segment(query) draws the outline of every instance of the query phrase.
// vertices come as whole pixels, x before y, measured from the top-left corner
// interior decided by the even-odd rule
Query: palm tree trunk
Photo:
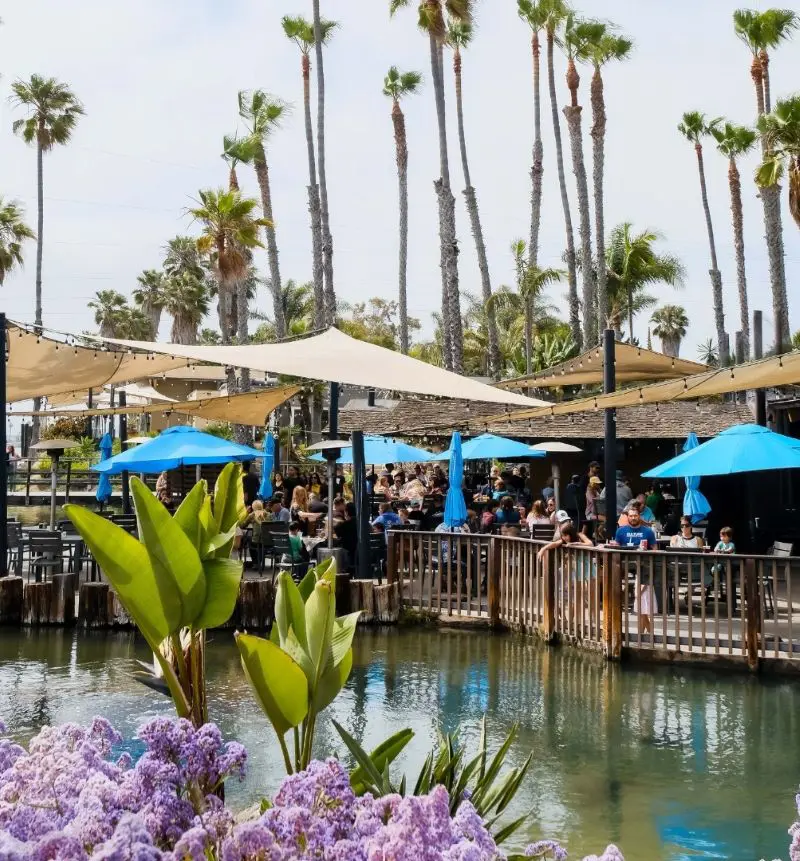
[[[236,283],[236,310],[237,342],[242,345],[248,343],[248,331],[249,309],[246,278]],[[246,445],[252,445],[252,430],[248,425],[234,424],[234,437],[239,444]],[[250,371],[246,368],[240,368],[237,384],[237,391],[242,393],[250,391]]]
[[[272,226],[265,227],[267,246],[267,252],[270,275],[270,290],[272,297],[274,324],[278,340],[286,337],[286,325],[281,298],[281,283],[278,250],[274,225],[268,164],[263,146],[259,146],[259,151],[254,159],[254,166],[261,194],[264,218],[271,222]]]
[[[706,223],[711,260],[711,268],[709,272],[712,285],[712,297],[718,348],[725,342],[725,328],[722,285],[722,277],[718,267],[715,241],[711,216],[707,193],[702,146],[696,143],[695,148],[698,164],[702,202]]]
[[[333,277],[333,242],[330,229],[326,175],[325,140],[325,87],[323,57],[323,50],[319,0],[313,0],[313,14],[317,84],[317,148],[319,175],[319,188],[321,208],[325,314],[325,325],[332,326],[336,319],[336,302]]]
[[[533,33],[532,40],[534,107],[534,131],[533,160],[531,172],[532,185],[531,200],[531,222],[528,264],[532,269],[538,267],[539,236],[541,220],[542,193],[543,179],[543,149],[541,123],[540,49],[539,31]]]
[[[776,353],[780,353],[789,348],[791,339],[790,334],[787,290],[786,283],[780,195],[780,184],[759,189],[763,208],[773,309],[774,347]],[[768,111],[767,100],[771,100],[767,57],[767,77],[765,81],[764,75],[765,63],[758,57],[754,57],[751,67],[751,76],[755,85],[758,117]],[[762,153],[765,157],[768,153],[765,141],[762,136]]]
[[[37,140],[37,239],[35,289],[35,329],[39,334],[42,330],[43,319],[42,310],[42,270],[43,248],[43,149],[39,138]],[[31,426],[31,444],[38,442],[40,434],[40,420],[39,416],[33,416]],[[41,410],[41,398],[35,398],[33,404],[34,413]]]
[[[526,375],[530,375],[532,371],[533,328],[532,317],[532,301],[529,297],[525,302],[524,327],[525,351],[525,361]]]
[[[398,172],[399,198],[399,254],[398,295],[400,338],[400,346],[402,354],[408,354],[410,345],[409,340],[407,298],[408,217],[408,155],[405,120],[398,101],[394,100],[391,114],[394,130],[396,149],[396,160]]]
[[[606,117],[603,81],[599,66],[596,66],[591,83],[591,99],[593,118],[591,134],[593,141],[593,174],[595,221],[596,267],[597,291],[596,296],[598,333],[602,333],[608,324],[608,296],[605,242],[604,207],[604,149],[606,129]]]
[[[563,110],[566,118],[569,134],[573,168],[576,178],[580,224],[579,231],[581,246],[581,267],[583,314],[583,332],[584,342],[587,347],[597,343],[596,315],[595,300],[596,296],[594,270],[592,259],[591,220],[587,177],[583,151],[582,128],[581,120],[582,106],[565,106]]]
[[[569,321],[572,337],[579,349],[583,346],[580,323],[574,236],[571,217],[570,204],[567,190],[563,159],[563,150],[555,82],[554,65],[555,33],[551,30],[547,31],[547,53],[548,83],[555,142],[557,168],[566,232],[566,257],[569,292]]]
[[[308,196],[312,235],[312,270],[314,290],[314,328],[319,329],[324,327],[326,318],[325,309],[322,225],[321,207],[317,180],[313,129],[310,104],[310,65],[308,56],[303,53],[302,60],[303,88],[304,94],[304,113],[309,176]]]
[[[197,343],[197,330],[198,326],[192,316],[188,315],[185,316],[179,313],[173,317],[173,321],[170,338],[173,343],[188,345],[193,345]]]
[[[454,68],[457,118],[460,152],[465,185],[464,193],[473,236],[475,243],[481,280],[483,304],[486,309],[489,353],[488,360],[490,376],[499,380],[500,364],[496,316],[490,302],[492,290],[486,249],[475,190],[472,186],[467,154],[463,111],[462,70],[460,50],[456,49],[454,53]]]
[[[729,162],[729,170],[728,174],[731,200],[731,206],[737,276],[737,282],[740,312],[740,324],[743,340],[745,357],[749,359],[750,351],[750,330],[744,238],[743,219],[743,207],[742,203],[740,174],[735,159],[731,158]]]
[[[769,60],[768,53],[763,49],[759,54],[758,60],[760,64],[762,73],[762,81],[764,101],[764,109],[766,113],[771,113],[771,90],[769,68]]]
[[[633,290],[630,285],[627,290],[628,308],[628,329],[629,343],[633,344],[634,340],[633,329],[633,320],[634,316],[633,307]]]

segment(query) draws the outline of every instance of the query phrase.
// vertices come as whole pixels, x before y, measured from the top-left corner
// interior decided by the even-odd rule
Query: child
[[[309,559],[309,555],[302,538],[302,527],[301,523],[297,521],[290,522],[289,533],[289,542],[293,562],[307,562]]]
[[[733,540],[733,530],[729,527],[725,527],[720,530],[720,540],[714,548],[714,553],[719,553],[732,554],[736,552]]]

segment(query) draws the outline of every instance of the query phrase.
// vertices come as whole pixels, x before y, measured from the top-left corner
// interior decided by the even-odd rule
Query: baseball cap
[[[589,479],[589,484],[594,486],[602,484],[602,480],[598,477],[594,476]]]
[[[568,521],[572,521],[570,515],[564,510],[560,510],[556,512],[555,518],[557,523],[561,524]]]

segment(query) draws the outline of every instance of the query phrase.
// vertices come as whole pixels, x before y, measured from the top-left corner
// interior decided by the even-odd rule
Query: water
[[[534,810],[521,839],[549,836],[564,841],[574,859],[616,841],[629,861],[720,859],[750,861],[788,856],[786,829],[794,817],[794,793],[800,777],[800,688],[791,681],[757,680],[746,676],[653,667],[638,669],[608,665],[596,656],[539,646],[529,639],[509,635],[412,629],[358,632],[353,673],[344,692],[319,722],[316,756],[346,752],[329,720],[334,716],[368,748],[405,725],[417,733],[394,772],[415,775],[436,735],[439,720],[447,730],[461,723],[475,740],[480,716],[487,713],[491,743],[496,746],[515,720],[521,723],[520,740],[511,753],[515,765],[532,751],[535,761],[515,804],[518,811]],[[88,634],[52,629],[0,631],[0,716],[23,741],[44,724],[71,721],[86,722],[102,713],[130,739],[145,718],[171,711],[169,702],[131,679],[134,657],[148,658],[145,646],[131,634]],[[211,715],[227,737],[240,739],[250,751],[249,775],[243,784],[229,785],[229,800],[243,806],[274,790],[282,775],[282,761],[266,719],[250,697],[230,635],[215,634],[208,658]]]

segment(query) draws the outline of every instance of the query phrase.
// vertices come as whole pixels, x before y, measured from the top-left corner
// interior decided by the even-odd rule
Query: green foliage
[[[24,222],[24,210],[21,204],[16,201],[7,201],[0,195],[0,286],[4,283],[5,279],[10,272],[23,265],[22,247],[24,242],[36,238],[35,232]]]
[[[29,81],[17,80],[12,85],[12,102],[27,110],[27,118],[14,121],[12,128],[14,134],[18,134],[27,144],[35,144],[46,152],[56,146],[68,143],[79,117],[85,114],[82,104],[68,87],[54,78],[47,78],[34,74]]]
[[[793,333],[791,341],[792,349],[795,350],[800,350],[800,330],[798,330]]]
[[[423,75],[419,72],[414,71],[402,72],[396,66],[391,66],[388,72],[384,79],[383,94],[388,97],[398,102],[407,95],[415,94],[419,89],[423,80]]]
[[[228,464],[219,475],[212,499],[203,480],[196,484],[172,516],[139,479],[131,477],[131,490],[137,515],[139,539],[107,520],[77,505],[65,505],[65,510],[154,653],[158,668],[150,668],[142,681],[153,687],[163,689],[172,696],[179,716],[189,718],[197,727],[207,720],[204,665],[205,629],[225,624],[235,607],[242,570],[241,563],[229,558],[236,527],[244,512],[240,464]]]
[[[341,309],[349,315],[340,317],[338,324],[342,331],[357,339],[396,351],[400,349],[399,333],[398,302],[374,297],[365,302],[357,303],[350,307],[345,306]],[[414,318],[408,318],[409,333],[420,329],[420,321]]]
[[[62,416],[56,418],[49,422],[42,430],[40,436],[43,440],[56,439],[69,439],[80,440],[84,435],[86,428],[86,419],[75,416]]]
[[[352,641],[360,611],[341,618],[335,618],[335,594],[336,572],[335,560],[329,559],[310,569],[298,587],[286,571],[279,575],[275,603],[275,619],[269,640],[239,633],[235,635],[245,674],[255,696],[271,723],[279,741],[288,773],[304,770],[310,761],[317,716],[334,700],[348,679],[352,666]],[[290,755],[284,736],[291,728],[294,738],[294,759]]]
[[[234,441],[234,436],[233,429],[230,423],[219,421],[217,422],[211,422],[204,428],[204,432],[217,437],[231,441]]]

